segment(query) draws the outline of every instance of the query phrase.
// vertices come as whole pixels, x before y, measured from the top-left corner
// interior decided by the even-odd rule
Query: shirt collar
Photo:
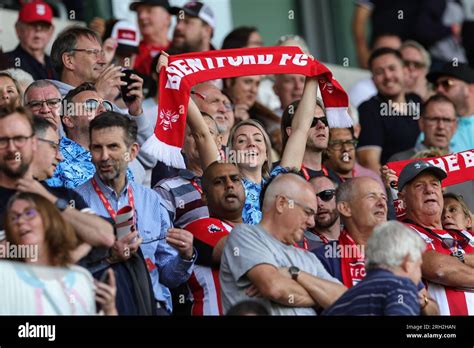
[[[94,175],[94,179],[95,179],[99,187],[105,195],[116,197],[117,196],[114,190],[103,182],[97,172]],[[125,177],[126,183],[123,189],[118,196],[119,197],[124,196],[122,195],[127,194],[129,185],[128,179],[129,178]]]
[[[81,153],[85,153],[89,152],[88,150],[78,143],[69,138],[65,135],[61,138],[61,142],[62,142],[64,147],[69,146],[73,146],[81,150]]]
[[[186,169],[180,169],[178,173],[178,175],[184,178],[184,179],[191,180],[199,177],[194,173]]]

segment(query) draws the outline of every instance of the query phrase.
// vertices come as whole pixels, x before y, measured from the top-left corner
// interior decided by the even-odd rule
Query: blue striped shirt
[[[172,311],[172,301],[169,289],[177,286],[187,281],[192,272],[193,261],[187,261],[182,259],[175,248],[171,247],[165,240],[151,241],[159,237],[164,237],[171,226],[168,213],[161,203],[160,196],[151,189],[133,182],[129,182],[133,192],[136,216],[137,229],[143,241],[140,247],[146,259],[149,259],[156,266],[150,273],[153,288],[156,300],[166,302],[167,310]],[[90,180],[75,189],[98,215],[109,218],[109,214],[94,189]],[[105,185],[96,173],[94,177],[102,191],[114,210],[117,211],[124,206],[129,205],[128,196],[128,184],[118,197],[113,189]]]
[[[417,287],[409,278],[396,276],[390,271],[383,269],[372,269],[367,271],[366,277],[358,284],[354,286],[347,291],[331,306],[322,313],[323,315],[340,316],[344,315],[355,316],[416,316],[420,315],[420,306],[418,298],[418,291]]]

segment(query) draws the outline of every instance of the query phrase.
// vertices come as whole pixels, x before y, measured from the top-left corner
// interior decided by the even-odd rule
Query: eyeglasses
[[[59,142],[57,143],[53,141],[41,138],[38,138],[38,140],[49,144],[56,152],[59,151],[59,147],[60,143]]]
[[[72,49],[69,51],[85,52],[85,53],[93,55],[95,59],[98,59],[100,57],[106,56],[104,50],[94,49]]]
[[[47,107],[51,109],[54,109],[59,107],[61,102],[61,99],[59,98],[53,98],[55,99],[39,100],[34,100],[28,103],[27,105],[32,109],[40,109],[46,102]]]
[[[451,87],[455,85],[455,82],[451,79],[445,79],[443,80],[439,80],[437,81],[433,84],[435,91],[440,85],[444,90],[448,91]]]
[[[283,197],[287,200],[290,207],[293,205],[299,206],[304,212],[307,217],[313,217],[316,215],[316,211],[309,207],[291,198],[285,197],[287,196],[281,196]]]
[[[113,109],[113,105],[110,101],[101,99],[87,99],[84,103],[87,112],[88,111],[94,111],[98,109],[101,104],[103,105],[107,112],[108,111],[112,111]]]
[[[20,214],[11,214],[10,218],[10,222],[14,224],[17,224],[20,220],[20,218],[24,217],[26,221],[29,221],[33,219],[37,216],[38,216],[38,211],[34,208],[28,208]]]
[[[445,117],[431,117],[425,116],[421,118],[429,125],[434,125],[440,123],[444,123],[449,125],[454,123],[458,121],[457,120],[455,117],[454,119]]]
[[[335,195],[336,190],[334,189],[326,189],[328,190],[324,190],[316,194],[317,198],[318,196],[322,201],[327,202],[331,200]]]
[[[15,146],[19,148],[23,147],[26,143],[28,139],[32,138],[34,136],[34,132],[31,136],[26,136],[5,137],[0,138],[0,149],[4,149],[8,147],[8,146],[11,140]]]
[[[320,121],[327,127],[329,126],[328,121],[326,116],[324,116],[319,118],[315,117],[314,117],[312,122],[311,124],[311,128],[315,127],[317,125],[318,121]]]
[[[341,140],[328,142],[330,143],[327,145],[335,150],[340,150],[344,147],[346,146],[352,149],[356,147],[358,143],[358,140],[354,139],[350,139],[352,140],[347,140],[343,141]]]
[[[167,238],[167,236],[163,236],[165,237],[158,237],[147,240],[142,241],[141,245],[142,244],[148,244],[152,243],[156,241],[163,240]]]
[[[408,60],[404,60],[404,65],[409,68],[421,69],[426,67],[426,64],[423,62]]]

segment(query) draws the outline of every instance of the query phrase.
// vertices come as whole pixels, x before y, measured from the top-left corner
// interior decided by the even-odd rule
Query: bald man
[[[280,174],[271,182],[265,192],[262,211],[263,215],[261,223],[253,226],[242,224],[235,227],[227,240],[221,262],[220,276],[222,301],[224,312],[237,303],[257,295],[256,299],[266,305],[272,315],[316,315],[315,309],[329,307],[346,289],[338,280],[329,275],[315,255],[294,246],[294,244],[302,239],[305,230],[313,226],[317,207],[316,197],[310,184],[297,174]]]

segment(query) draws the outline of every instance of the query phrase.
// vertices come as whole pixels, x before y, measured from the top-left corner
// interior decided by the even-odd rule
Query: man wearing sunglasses
[[[125,76],[121,66],[107,65],[106,54],[102,47],[102,42],[97,33],[90,29],[76,26],[67,29],[58,35],[51,48],[51,57],[54,65],[60,76],[59,80],[51,80],[59,89],[63,97],[71,90],[86,82],[90,82],[94,84],[100,98],[114,102],[121,92],[120,87],[128,84],[120,79]],[[154,126],[149,124],[148,120],[144,117],[142,105],[143,99],[143,78],[133,73],[129,78],[134,81],[128,85],[128,96],[135,97],[133,101],[127,102],[127,112],[112,104],[114,111],[119,112],[136,121],[138,126],[138,140],[141,145],[153,134]],[[139,159],[150,168],[155,166],[157,160],[140,152]]]
[[[474,315],[474,291],[474,238],[468,231],[443,230],[441,220],[443,205],[443,197],[441,183],[447,176],[445,171],[424,161],[416,161],[408,164],[403,168],[398,181],[399,197],[404,202],[406,209],[406,225],[419,233],[426,243],[428,249],[423,255],[422,276],[427,282],[427,289],[437,302],[439,306],[441,315]]]
[[[347,287],[351,287],[359,282],[365,277],[364,250],[368,239],[371,235],[374,228],[387,220],[387,208],[386,195],[385,191],[378,182],[371,178],[367,177],[357,177],[340,184],[337,190],[336,200],[337,204],[337,209],[344,227],[339,236],[338,240],[332,241],[316,250],[315,253],[318,257],[329,273],[344,283]]]
[[[83,200],[74,193],[64,191],[58,191],[40,183],[37,179],[42,180],[52,172],[53,163],[59,158],[52,159],[57,156],[57,135],[50,125],[42,119],[43,124],[34,128],[31,114],[21,107],[15,110],[1,110],[0,116],[0,230],[3,229],[3,216],[9,197],[13,196],[17,191],[38,193],[48,199],[60,210],[62,215],[74,228],[80,240],[92,246],[103,247],[109,247],[114,243],[112,226],[102,219],[78,210],[87,207]],[[51,159],[51,163],[39,163],[38,157],[44,157]],[[51,150],[54,142],[55,151]],[[75,254],[73,259],[80,256]],[[38,128],[38,133],[33,132]]]
[[[337,176],[332,170],[325,167],[322,162],[322,155],[324,150],[327,149],[329,138],[329,129],[324,106],[321,100],[318,98],[316,102],[316,107],[314,112],[314,116],[308,136],[305,149],[301,171],[301,174],[309,181],[311,178],[321,176],[328,176],[337,181]],[[292,121],[301,100],[297,100],[288,105],[283,113],[281,122],[282,152],[283,152],[285,148],[292,130]],[[273,165],[278,165],[279,161]]]
[[[240,224],[233,229],[225,244],[220,267],[220,276],[222,303],[224,312],[237,303],[259,295],[259,301],[266,305],[272,315],[316,315],[315,308],[327,308],[347,289],[328,273],[313,254],[293,246],[303,238],[304,231],[314,225],[314,219],[317,209],[316,198],[310,184],[299,175],[292,173],[278,175],[266,188],[262,205],[263,215],[261,223],[257,225]]]
[[[450,146],[451,152],[459,152],[469,150],[474,148],[474,115],[474,70],[466,64],[460,63],[455,65],[449,62],[440,70],[427,75],[428,81],[434,84],[435,91],[446,96],[454,103],[458,118],[458,125],[455,133],[451,140]]]
[[[55,187],[64,187],[72,189],[89,180],[95,174],[95,167],[91,160],[92,158],[89,149],[89,125],[92,120],[101,113],[112,110],[112,102],[104,100],[99,96],[94,85],[90,83],[85,83],[68,92],[62,103],[63,116],[62,121],[66,135],[60,139],[60,152],[65,159],[58,164],[53,177],[47,181],[48,185]],[[129,178],[133,177],[130,171]]]
[[[315,216],[315,223],[314,227],[306,231],[302,242],[298,244],[306,250],[313,251],[330,242],[339,238],[341,228],[340,224],[339,213],[336,207],[336,183],[328,177],[322,176],[320,177],[311,178],[310,182],[315,192],[317,199],[317,212]]]

